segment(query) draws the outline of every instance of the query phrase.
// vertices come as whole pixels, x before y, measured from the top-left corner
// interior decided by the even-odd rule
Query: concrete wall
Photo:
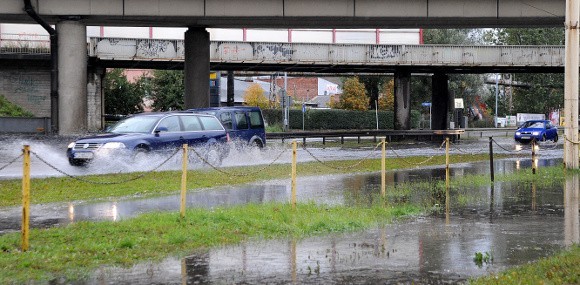
[[[37,117],[50,117],[50,72],[49,68],[45,68],[34,66],[14,66],[0,65],[0,94],[5,96],[6,99],[15,104],[18,105],[34,114]]]
[[[50,70],[48,67],[28,66],[14,66],[0,65],[0,95],[2,95],[9,101],[31,112],[36,118],[28,120],[21,120],[24,122],[22,132],[35,132],[38,127],[43,126],[44,121],[43,117],[50,118]],[[92,131],[101,129],[103,125],[102,120],[104,95],[102,87],[103,74],[104,70],[93,70],[88,72],[87,83],[87,103],[88,107],[87,114],[88,129]],[[18,121],[10,121],[9,126],[0,128],[0,132],[4,131],[13,132],[13,123],[22,122]],[[6,122],[5,118],[1,121]]]

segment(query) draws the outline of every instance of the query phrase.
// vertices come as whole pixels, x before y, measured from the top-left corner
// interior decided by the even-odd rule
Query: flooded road
[[[580,178],[572,177],[565,182],[539,186],[528,183],[496,183],[492,186],[455,188],[448,202],[450,211],[445,211],[445,198],[432,196],[429,188],[433,183],[413,189],[409,196],[415,204],[436,205],[431,214],[360,232],[328,235],[302,239],[251,240],[238,245],[194,251],[185,258],[171,257],[158,263],[147,262],[128,268],[101,268],[82,284],[265,284],[446,284],[461,283],[468,279],[530,262],[549,255],[571,244],[580,242],[579,194]],[[152,198],[118,198],[107,200],[31,205],[31,227],[61,226],[84,220],[94,221],[107,220],[116,221],[153,211],[179,211],[179,194]],[[298,177],[297,184],[298,201],[303,202],[309,201],[329,205],[354,205],[369,200],[380,191],[381,178],[379,173]],[[290,198],[290,180],[274,180],[249,184],[190,191],[187,196],[187,207],[209,208],[250,203],[287,202]],[[399,185],[406,182],[438,181],[444,178],[445,168],[438,166],[387,172],[387,185]],[[0,208],[0,233],[20,230],[21,207]],[[494,167],[496,175],[531,166],[530,158],[515,158],[495,160]],[[471,174],[489,174],[489,162],[452,165],[450,175],[456,177]],[[313,151],[326,159],[335,159],[367,156],[372,149],[352,151],[343,150],[328,152],[322,149]],[[542,167],[561,164],[561,148],[546,148],[539,161],[540,173]],[[415,155],[440,154],[439,145],[407,146],[399,151]],[[488,145],[482,142],[462,145],[455,153],[475,150]],[[491,257],[486,261],[477,262],[474,258],[476,253]],[[270,155],[262,157],[265,164],[278,149],[272,149]],[[305,161],[314,159],[303,152]],[[225,163],[243,163],[242,159]],[[49,170],[42,175],[52,176]]]

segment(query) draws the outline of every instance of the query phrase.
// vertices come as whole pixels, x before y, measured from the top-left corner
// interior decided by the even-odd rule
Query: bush
[[[26,110],[21,107],[10,102],[2,95],[0,95],[0,116],[9,117],[33,117],[32,113]]]
[[[345,130],[368,129],[376,129],[376,116],[375,111],[358,111],[334,109],[308,109],[304,115],[305,119],[305,130]],[[283,125],[283,111],[280,109],[263,109],[264,119],[268,125]],[[394,112],[390,111],[378,111],[379,129],[393,129],[394,125]],[[290,110],[289,119],[289,129],[302,129],[302,110]],[[411,124],[412,128],[419,128],[420,111],[411,111]]]

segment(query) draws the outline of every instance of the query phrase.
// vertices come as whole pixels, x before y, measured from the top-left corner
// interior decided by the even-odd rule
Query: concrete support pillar
[[[209,80],[210,64],[210,40],[209,33],[203,28],[189,28],[185,33],[185,37],[184,41],[185,47],[185,96],[184,101],[186,109],[191,108],[201,108],[210,106]]]
[[[579,57],[580,41],[579,29],[580,13],[580,0],[566,0],[566,6],[565,29],[565,71],[564,94],[564,112],[565,126],[564,133],[566,140],[564,143],[564,162],[567,168],[572,169],[579,169],[579,147],[578,142],[579,138],[578,131],[579,126],[578,122],[579,92],[579,67],[580,61]]]
[[[87,101],[88,105],[87,112],[87,129],[90,131],[96,131],[104,129],[104,98],[103,81],[105,74],[105,70],[102,68],[94,68],[89,70],[87,78]]]
[[[394,111],[395,115],[394,122],[394,130],[411,130],[411,120],[410,122],[411,108],[410,106],[411,102],[410,90],[411,76],[411,72],[404,70],[397,70],[394,75]]]
[[[234,106],[235,101],[234,90],[234,72],[233,70],[229,70],[227,76],[227,106]]]
[[[448,115],[449,105],[448,78],[446,74],[439,73],[435,73],[432,77],[432,111],[431,109],[432,117],[432,130],[445,130],[449,128],[449,119]]]
[[[59,99],[59,135],[77,134],[87,131],[87,49],[86,28],[85,24],[80,21],[72,20],[64,20],[56,23],[56,28],[58,35],[58,39]]]

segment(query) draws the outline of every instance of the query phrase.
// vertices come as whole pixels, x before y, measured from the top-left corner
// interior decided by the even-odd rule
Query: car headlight
[[[518,136],[522,134],[519,132],[514,133]]]
[[[108,142],[103,145],[102,148],[107,149],[114,149],[125,148],[125,145],[123,143],[119,142]]]
[[[69,149],[75,148],[74,147],[76,143],[75,142],[71,142],[68,146]]]
[[[536,132],[532,132],[532,135],[536,136],[540,135],[540,132],[534,131]]]

